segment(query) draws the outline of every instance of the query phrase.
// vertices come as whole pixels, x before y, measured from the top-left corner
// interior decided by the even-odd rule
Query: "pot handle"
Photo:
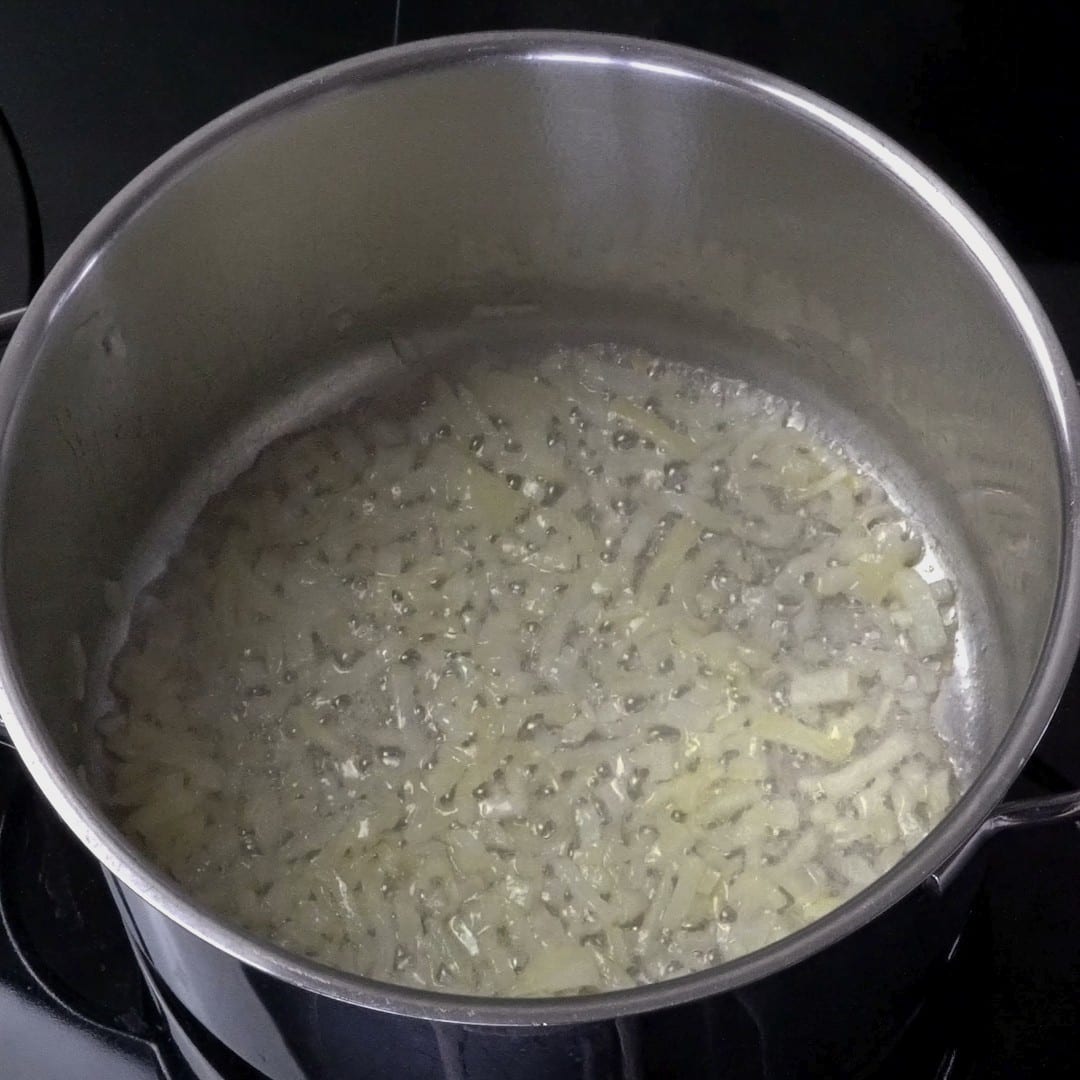
[[[16,328],[26,309],[22,308],[0,314],[0,357],[14,333]],[[0,748],[13,748],[13,744],[0,717]]]
[[[929,876],[926,884],[937,894],[943,893],[959,875],[985,843],[998,834],[1007,830],[1030,828],[1034,826],[1080,822],[1080,791],[1070,791],[1061,794],[1010,801],[1001,804],[957,852],[940,868]]]

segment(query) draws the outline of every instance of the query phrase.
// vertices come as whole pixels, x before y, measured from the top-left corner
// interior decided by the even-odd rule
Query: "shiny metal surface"
[[[3,352],[14,333],[17,326],[25,312],[25,308],[20,308],[0,313],[0,359],[3,355]],[[0,715],[0,748],[9,748],[13,747],[4,725],[2,715]]]
[[[18,324],[25,312],[25,308],[20,308],[5,312],[0,313],[0,348],[5,348],[13,335]]]
[[[891,1056],[897,1036],[925,1005],[926,972],[936,973],[967,919],[982,867],[970,865],[942,897],[920,888],[827,949],[792,966],[725,993],[699,996],[660,1011],[623,1013],[605,1021],[585,1016],[575,1022],[494,1027],[468,1023],[451,1024],[371,1010],[311,994],[251,967],[196,938],[121,885],[118,889],[121,910],[168,1011],[176,1014],[181,987],[185,1010],[238,1054],[263,1074],[284,1080],[464,1080],[640,1080],[708,1075],[750,1080],[815,1080],[819,1077],[872,1076],[874,1067]]]
[[[244,978],[313,994],[308,1009],[338,1009],[330,1000],[407,1016],[475,1024],[530,1025],[592,1022],[685,1003],[771,978],[868,925],[947,861],[997,805],[1050,719],[1077,651],[1077,395],[1056,339],[1024,281],[987,231],[939,180],[869,127],[813,95],[744,66],[667,45],[577,34],[504,34],[433,41],[369,55],[299,79],[226,115],[158,161],[108,206],[66,254],[31,305],[0,368],[0,526],[3,548],[3,638],[0,710],[33,777],[70,826],[123,885],[150,953],[179,998],[208,1025],[227,1023],[200,996],[221,952],[237,959]],[[969,791],[943,824],[878,884],[802,932],[725,967],[649,987],[571,1000],[492,1001],[397,989],[324,969],[235,931],[189,901],[109,824],[78,770],[86,747],[79,651],[92,652],[107,621],[102,582],[123,575],[139,542],[176,490],[240,422],[349,360],[362,381],[388,349],[438,357],[426,343],[528,322],[554,329],[614,325],[628,341],[659,344],[808,401],[883,470],[885,479],[944,535],[940,556],[970,602],[956,683],[942,722],[967,770]]]

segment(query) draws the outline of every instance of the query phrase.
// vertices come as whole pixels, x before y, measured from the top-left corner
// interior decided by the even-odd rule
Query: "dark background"
[[[596,0],[475,0],[306,0],[0,0],[0,112],[20,146],[40,204],[46,267],[52,263],[91,216],[132,176],[175,142],[231,106],[296,74],[393,41],[484,29],[538,27],[601,30],[660,38],[732,56],[804,84],[871,121],[924,160],[974,206],[1029,274],[1073,355],[1080,356],[1080,216],[1078,209],[1080,130],[1080,3],[1012,0]],[[1001,842],[990,870],[986,980],[977,999],[955,1002],[982,1042],[980,1077],[1074,1076],[1080,1059],[1080,835],[1062,827]],[[0,138],[0,312],[23,304],[30,283],[23,207],[11,151]],[[1076,679],[1048,739],[1046,754],[1076,784],[1080,777],[1080,684]]]

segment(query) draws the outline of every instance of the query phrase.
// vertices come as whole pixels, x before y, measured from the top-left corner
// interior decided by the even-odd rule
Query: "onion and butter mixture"
[[[324,963],[396,983],[479,994],[538,996],[614,988],[672,977],[734,958],[800,928],[872,882],[926,835],[953,802],[955,781],[930,709],[951,664],[954,614],[949,583],[921,577],[922,540],[872,478],[813,435],[787,403],[732,382],[622,349],[559,349],[533,367],[477,366],[420,383],[414,406],[382,415],[369,404],[265,450],[253,468],[209,504],[163,575],[143,597],[112,673],[117,710],[104,720],[114,808],[123,829],[195,896],[241,926]]]

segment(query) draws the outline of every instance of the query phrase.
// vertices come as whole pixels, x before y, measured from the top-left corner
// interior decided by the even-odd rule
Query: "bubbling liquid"
[[[954,801],[955,778],[929,715],[953,656],[951,585],[917,573],[924,540],[866,471],[811,433],[790,404],[746,386],[625,349],[557,349],[532,368],[483,365],[421,382],[408,415],[386,415],[368,404],[265,449],[253,468],[209,503],[163,574],[141,599],[111,675],[117,710],[103,719],[111,801],[122,828],[193,895],[233,922],[303,955],[387,982],[477,994],[539,996],[602,990],[660,980],[736,958],[808,924],[876,879],[925,836]]]

